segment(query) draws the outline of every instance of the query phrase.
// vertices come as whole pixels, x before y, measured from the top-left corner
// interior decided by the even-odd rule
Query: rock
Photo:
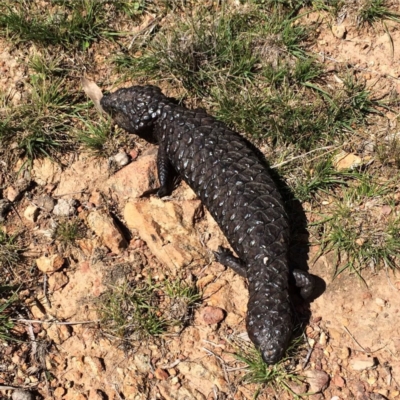
[[[153,184],[157,185],[156,158],[156,154],[150,154],[152,155],[141,156],[137,160],[126,167],[120,170],[110,178],[109,178],[104,187],[108,191],[110,187],[117,195],[123,198],[138,198],[146,191],[153,188]]]
[[[31,183],[31,181],[27,179],[19,179],[14,185],[9,187],[5,190],[7,199],[12,202],[18,201],[22,197],[23,193],[27,190]]]
[[[100,390],[92,389],[90,389],[88,397],[88,400],[104,400],[107,398],[104,393]]]
[[[159,380],[164,380],[168,379],[169,375],[168,372],[161,368],[156,368],[155,373],[155,377]]]
[[[325,332],[323,330],[320,335],[319,342],[320,345],[325,346],[326,346],[327,342],[327,337]]]
[[[33,395],[29,392],[25,390],[19,389],[17,389],[13,391],[12,396],[11,395],[12,400],[33,400]]]
[[[29,205],[24,211],[24,218],[33,223],[36,222],[37,218],[39,214],[39,209],[37,206],[33,205]]]
[[[332,380],[332,383],[337,386],[340,387],[344,387],[345,385],[345,381],[341,376],[337,375],[335,375]]]
[[[332,28],[332,32],[335,37],[339,39],[344,39],[346,35],[347,31],[346,27],[343,25],[333,25]]]
[[[175,202],[171,201],[166,202],[152,196],[148,201],[133,201],[126,204],[124,211],[124,218],[129,228],[136,230],[142,240],[146,242],[151,251],[157,258],[161,262],[165,264],[174,272],[177,268],[182,268],[198,260],[202,260],[205,254],[204,249],[193,229],[193,210],[201,206],[200,200]]]
[[[43,256],[37,259],[36,262],[37,266],[39,270],[45,273],[50,273],[54,272],[58,270],[63,266],[64,262],[64,258],[57,254],[54,254],[47,257],[48,256]]]
[[[55,162],[48,158],[42,159],[35,159],[33,163],[32,174],[33,180],[39,185],[44,186],[44,185],[57,183],[60,179],[61,173],[61,168],[59,164]]]
[[[70,327],[66,325],[50,325],[46,330],[48,337],[57,345],[59,345],[63,343],[68,339],[71,337],[71,331],[72,331],[71,327]]]
[[[98,376],[101,373],[105,371],[104,363],[103,360],[97,357],[93,357],[87,356],[83,358],[85,359],[84,360],[85,364],[89,366],[93,372],[94,374]]]
[[[0,202],[0,222],[4,222],[6,216],[11,207],[11,203],[9,200],[5,199],[1,199]]]
[[[225,315],[223,310],[221,308],[208,306],[201,310],[201,317],[205,324],[209,325],[216,324],[220,322],[224,319]]]
[[[11,187],[6,188],[5,192],[6,192],[7,199],[11,202],[14,202],[17,198],[19,194],[17,190],[10,186]]]
[[[55,203],[55,201],[51,196],[47,195],[43,195],[39,197],[38,197],[36,201],[37,206],[49,213],[53,211]]]
[[[53,210],[53,214],[60,217],[66,217],[74,215],[76,211],[75,207],[77,202],[73,199],[59,199]]]
[[[384,307],[386,306],[386,302],[385,300],[380,298],[376,298],[375,301],[375,303],[379,306]]]
[[[97,191],[93,191],[91,194],[91,196],[89,198],[89,202],[93,204],[97,207],[99,207],[103,202],[103,197],[101,192]]]
[[[57,387],[54,391],[53,393],[55,398],[61,398],[65,393],[66,392],[64,388],[62,387]]]
[[[50,292],[54,292],[59,290],[63,287],[69,282],[69,278],[62,272],[55,272],[48,278],[49,290]]]
[[[327,388],[329,381],[329,375],[325,372],[321,370],[307,370],[309,371],[305,371],[305,373],[306,379],[310,386],[309,392],[313,393],[317,393],[321,392]]]
[[[375,360],[373,357],[369,357],[365,355],[364,356],[360,356],[352,358],[349,363],[350,366],[353,370],[360,371],[370,368],[374,367],[375,365]]]
[[[100,237],[104,244],[106,246],[114,253],[118,254],[123,249],[127,247],[127,243],[122,233],[110,215],[98,211],[94,211],[89,214],[87,218],[87,222],[90,228]]]
[[[120,167],[122,167],[128,164],[130,160],[129,159],[129,155],[122,151],[121,151],[115,155],[110,157],[109,160],[110,162],[114,162],[116,164]]]
[[[338,357],[343,360],[344,360],[348,359],[350,355],[350,351],[348,347],[343,347],[338,354]]]
[[[354,154],[343,152],[341,152],[334,157],[333,161],[333,165],[336,169],[336,170],[340,171],[348,169],[353,169],[358,167],[362,165],[362,159],[358,156]]]

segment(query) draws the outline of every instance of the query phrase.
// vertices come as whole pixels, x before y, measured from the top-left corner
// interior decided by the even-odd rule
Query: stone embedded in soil
[[[103,360],[97,357],[93,357],[87,356],[84,359],[84,363],[90,367],[94,374],[98,375],[103,372],[105,371],[104,364]]]
[[[76,211],[75,206],[76,208],[76,200],[72,199],[59,199],[53,210],[53,214],[60,217],[66,217],[74,215]]]
[[[118,166],[122,167],[127,165],[129,162],[130,161],[129,158],[128,154],[122,151],[121,151],[115,155],[110,157],[109,160],[111,162],[115,162]]]
[[[57,254],[52,254],[54,255],[47,256],[43,256],[37,259],[36,260],[36,264],[39,270],[45,273],[51,273],[61,269],[64,263],[64,258]]]
[[[37,206],[49,213],[53,211],[55,203],[55,201],[51,196],[47,195],[42,195],[37,198],[36,201]]]
[[[156,161],[156,154],[149,154],[151,155],[142,156],[116,173],[112,177],[108,179],[104,187],[107,191],[110,189],[122,198],[138,198],[146,191],[152,188],[154,183],[157,182]]]
[[[32,174],[33,180],[39,185],[43,186],[49,184],[54,184],[60,180],[61,170],[62,172],[60,165],[48,158],[42,159],[35,159],[33,163]]]
[[[50,326],[46,328],[46,331],[48,336],[56,345],[60,345],[61,344],[71,337],[72,332],[72,328],[70,326],[66,325],[50,325]]]
[[[340,387],[344,387],[345,385],[345,381],[341,376],[337,375],[335,375],[332,379],[332,383],[337,386]]]
[[[49,290],[50,292],[54,292],[59,290],[67,284],[68,284],[69,280],[68,276],[66,275],[62,272],[55,272],[48,278]]]
[[[176,202],[172,201],[164,201],[155,197],[151,197],[148,201],[132,201],[127,203],[124,209],[124,218],[129,228],[137,231],[139,235],[147,244],[151,251],[159,261],[165,264],[173,271],[179,269],[204,258],[204,249],[198,237],[193,230],[193,215],[200,206],[201,208],[201,202],[197,200]]]
[[[54,391],[53,393],[54,397],[59,398],[61,398],[65,393],[65,389],[62,387],[57,387]]]
[[[22,196],[25,191],[27,190],[31,183],[31,180],[21,178],[14,185],[9,187],[5,190],[7,199],[12,202],[18,201]]]
[[[87,222],[90,228],[100,237],[106,247],[107,246],[113,253],[117,254],[127,247],[127,243],[121,231],[111,216],[102,212],[94,211],[89,214],[87,218]]]
[[[12,396],[11,395],[12,400],[33,400],[33,395],[28,391],[20,389],[18,389],[13,391]]]
[[[310,386],[309,391],[309,392],[314,393],[316,393],[321,392],[327,388],[329,381],[329,375],[325,372],[321,370],[309,370],[304,373],[306,377],[306,379]]]
[[[210,325],[219,323],[223,320],[225,316],[224,312],[221,308],[215,307],[207,306],[200,311],[202,321],[208,325]]]
[[[37,221],[36,220],[39,214],[39,209],[37,206],[33,205],[29,205],[24,211],[24,218],[33,223]]]
[[[348,169],[353,169],[358,167],[362,165],[362,159],[358,156],[354,154],[343,152],[341,152],[335,156],[333,160],[333,164],[337,171],[340,171]]]
[[[96,389],[90,389],[88,397],[88,400],[104,400],[107,398],[104,393],[100,390]]]
[[[349,363],[350,366],[353,370],[360,371],[370,368],[374,367],[375,365],[375,360],[373,357],[363,356],[359,356],[351,359]]]
[[[159,380],[164,380],[168,379],[169,375],[168,372],[161,368],[156,368],[155,373],[155,377]]]
[[[6,199],[2,199],[1,201],[0,199],[0,222],[3,222],[5,219],[7,213],[10,209],[11,207],[11,203],[10,201]]]
[[[339,39],[344,39],[347,32],[346,26],[342,25],[333,25],[332,28],[332,32],[335,37]]]

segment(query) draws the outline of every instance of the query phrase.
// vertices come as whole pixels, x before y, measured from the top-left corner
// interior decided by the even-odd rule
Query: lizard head
[[[153,126],[154,122],[160,114],[162,109],[162,102],[165,98],[158,87],[152,86],[133,86],[129,88],[123,88],[109,94],[103,96],[100,103],[104,111],[112,117],[116,124],[130,133],[134,133],[139,135]],[[149,139],[146,134],[146,139]]]

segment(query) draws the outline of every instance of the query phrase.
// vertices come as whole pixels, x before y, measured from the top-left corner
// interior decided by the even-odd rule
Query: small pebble
[[[329,381],[329,375],[325,372],[321,370],[307,370],[309,371],[305,371],[306,378],[308,383],[309,383],[310,387],[309,391],[313,393],[317,393],[322,391],[326,389],[328,385]]]
[[[114,161],[118,166],[122,167],[128,164],[130,160],[128,155],[124,152],[120,152],[115,155],[111,157],[110,156],[110,161]]]
[[[375,361],[373,357],[364,356],[360,356],[354,358],[350,360],[350,366],[353,370],[360,371],[370,368],[371,368],[375,365]]]
[[[0,222],[3,222],[7,213],[11,207],[11,202],[5,199],[1,199],[3,200],[0,200]]]
[[[36,200],[36,204],[42,209],[47,212],[49,212],[53,211],[54,207],[55,201],[51,196],[47,195],[42,195]]]
[[[27,391],[20,389],[16,389],[12,394],[12,400],[33,400],[33,397],[31,393]]]
[[[221,322],[224,318],[225,317],[224,312],[221,308],[209,306],[207,306],[201,311],[202,319],[207,325],[210,325],[215,324]]]
[[[31,222],[35,223],[39,214],[39,209],[37,206],[33,205],[29,205],[24,211],[24,214],[23,214],[25,218],[26,219]]]
[[[64,217],[70,216],[74,215],[76,210],[75,209],[76,201],[73,199],[65,200],[67,199],[59,199],[53,210],[53,214],[57,216]]]
[[[326,333],[322,331],[320,335],[319,342],[320,345],[325,346],[327,343],[327,337]]]
[[[168,372],[161,368],[157,368],[155,371],[155,377],[159,380],[164,380],[168,379],[169,375]]]

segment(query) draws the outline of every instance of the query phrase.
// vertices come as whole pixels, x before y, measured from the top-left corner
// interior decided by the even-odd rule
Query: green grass
[[[0,286],[0,340],[5,342],[14,341],[15,339],[12,330],[14,328],[14,324],[10,315],[10,308],[15,301],[18,297],[14,294],[5,298],[7,299],[2,299],[3,292],[7,293],[9,288]]]
[[[75,219],[68,221],[61,221],[57,226],[55,230],[55,239],[59,241],[62,245],[74,245],[77,240],[83,237],[82,232],[82,226],[80,219]]]
[[[162,334],[166,329],[166,322],[158,313],[159,296],[157,284],[150,280],[132,284],[126,283],[119,287],[113,287],[103,295],[98,305],[99,312],[102,322],[102,329],[109,334],[121,339],[128,339],[133,337],[137,340],[150,336],[156,336]]]
[[[7,235],[0,226],[0,268],[7,267],[16,267],[21,260],[21,255],[23,248],[18,241],[18,234],[12,235]]]
[[[112,138],[112,121],[108,119],[102,119],[98,121],[93,121],[82,118],[80,118],[82,128],[79,129],[76,133],[76,137],[78,141],[82,146],[82,147],[96,156],[102,157],[106,157],[111,155],[107,148],[110,143]]]
[[[101,40],[111,40],[125,33],[116,29],[111,22],[117,17],[125,14],[131,17],[140,14],[143,9],[142,2],[112,1],[83,0],[69,1],[50,1],[47,8],[37,6],[35,2],[19,0],[10,5],[5,2],[0,3],[0,27],[9,39],[15,43],[34,42],[43,46],[60,46],[70,50],[75,49],[86,50],[95,42]]]
[[[254,398],[257,398],[257,394],[265,387],[271,387],[280,392],[284,391],[297,398],[302,397],[302,394],[296,394],[291,387],[294,384],[302,384],[306,379],[296,372],[292,361],[296,358],[301,341],[299,340],[294,340],[288,349],[285,356],[279,362],[274,365],[267,365],[263,360],[260,353],[253,348],[248,348],[241,345],[236,356],[239,360],[246,364],[245,374],[242,378],[243,383],[251,383],[258,384],[259,388]]]
[[[123,340],[133,339],[137,340],[161,335],[174,327],[185,326],[190,320],[194,305],[201,297],[194,286],[179,279],[175,280],[167,279],[159,283],[147,278],[147,280],[133,283],[126,282],[122,285],[111,287],[101,298],[98,304],[98,309],[102,322],[102,330],[108,334]]]
[[[364,4],[359,12],[358,17],[359,23],[363,24],[367,23],[372,24],[379,21],[387,20],[391,20],[396,22],[400,22],[400,14],[394,12],[390,10],[389,6],[389,2],[386,0],[366,0]]]
[[[366,174],[360,176],[350,187],[342,189],[337,199],[329,208],[329,214],[323,217],[319,228],[322,228],[321,239],[321,252],[333,252],[336,260],[335,276],[347,270],[360,276],[363,269],[368,268],[374,271],[384,268],[397,268],[399,264],[398,256],[400,249],[400,221],[394,209],[395,201],[393,197],[393,182],[380,182],[372,176]],[[385,215],[381,214],[383,209],[387,210]]]

